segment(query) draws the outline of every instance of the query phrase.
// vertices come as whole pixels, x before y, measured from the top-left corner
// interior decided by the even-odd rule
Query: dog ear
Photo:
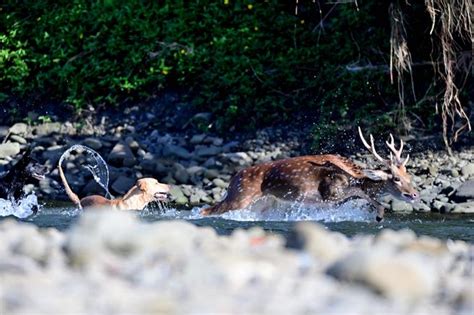
[[[146,191],[147,185],[146,181],[140,180],[137,181],[137,188],[138,186],[139,190],[144,191]]]

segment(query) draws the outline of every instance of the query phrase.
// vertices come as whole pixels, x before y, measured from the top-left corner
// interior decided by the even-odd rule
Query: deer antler
[[[394,163],[399,166],[401,165],[405,166],[409,159],[409,154],[403,162],[401,156],[401,155],[404,145],[404,144],[403,140],[400,140],[400,146],[398,150],[395,147],[395,142],[392,134],[390,134],[390,142],[386,141],[386,144],[392,152],[390,154],[390,159],[392,163]],[[393,161],[392,151],[395,157],[395,161]]]
[[[381,162],[385,164],[388,164],[386,160],[384,159],[376,152],[374,144],[374,139],[371,133],[369,136],[370,138],[371,145],[368,144],[363,135],[360,127],[358,127],[358,129],[359,135],[365,147]]]

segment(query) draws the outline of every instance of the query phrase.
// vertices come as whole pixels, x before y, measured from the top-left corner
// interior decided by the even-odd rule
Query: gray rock
[[[190,204],[193,205],[199,205],[201,200],[201,198],[197,193],[193,193],[190,197]]]
[[[96,181],[92,179],[93,180],[89,180],[86,185],[82,188],[81,193],[81,195],[86,196],[96,194],[105,196],[105,191]]]
[[[205,137],[207,136],[204,134],[196,134],[198,135],[193,135],[191,139],[190,138],[190,143],[193,144],[199,144],[203,142]]]
[[[340,259],[328,269],[328,274],[333,276],[338,279],[351,282],[358,282],[367,285],[383,295],[391,299],[408,302],[420,301],[430,296],[436,291],[437,285],[437,279],[432,275],[437,272],[434,263],[428,264],[422,255],[412,255],[404,253],[395,252],[382,248],[376,251],[362,250],[356,251]]]
[[[439,212],[442,212],[442,208],[444,207],[445,203],[437,200],[433,200],[432,205],[431,203],[432,208],[433,208]]]
[[[170,189],[171,199],[172,201],[178,205],[184,205],[188,204],[189,200],[188,199],[184,194],[180,187],[175,185],[172,185]]]
[[[61,132],[61,124],[59,123],[44,123],[34,127],[33,131],[35,135],[39,137],[46,136],[52,134],[56,134]]]
[[[182,159],[186,160],[191,158],[192,156],[190,152],[186,149],[183,147],[175,145],[169,144],[168,144],[163,147],[163,153],[162,151],[163,156],[167,157],[168,156],[175,156]]]
[[[215,146],[211,145],[212,146],[197,146],[194,152],[194,154],[200,157],[207,157],[217,155],[223,152],[222,148],[220,147]]]
[[[213,184],[218,187],[222,188],[226,188],[228,187],[228,183],[227,183],[223,180],[220,178],[216,178],[212,180]]]
[[[156,169],[157,163],[155,160],[147,158],[142,160],[139,165],[145,172],[154,173]]]
[[[252,164],[253,161],[251,157],[245,152],[235,152],[233,153],[228,153],[224,154],[224,156],[225,158],[230,160],[232,163],[240,165],[248,165]]]
[[[46,163],[52,166],[56,166],[60,158],[64,151],[64,147],[59,145],[54,145],[56,146],[51,146],[46,149],[42,154],[42,158],[48,162]]]
[[[123,143],[124,142],[119,142],[114,146],[112,150],[108,156],[108,162],[113,165],[118,166],[132,166],[136,164],[136,159],[133,153],[127,144]]]
[[[206,169],[204,173],[204,177],[211,180],[218,177],[219,175],[219,171],[215,169]]]
[[[24,138],[20,136],[16,135],[12,135],[8,138],[12,141],[15,142],[22,144],[27,144],[27,140]]]
[[[199,176],[203,174],[205,170],[206,169],[200,166],[191,166],[186,169],[187,173],[191,176]]]
[[[93,149],[94,150],[98,150],[102,148],[103,146],[102,141],[99,139],[90,137],[83,140],[83,145],[84,145]]]
[[[470,201],[472,202],[467,202],[456,204],[454,206],[451,212],[452,213],[458,213],[473,214],[474,212],[474,201]]]
[[[11,128],[10,126],[9,131],[11,134],[25,136],[28,132],[28,125],[25,123],[15,123]]]
[[[471,200],[474,200],[474,180],[469,180],[460,185],[452,196],[452,199],[457,202],[463,202]]]
[[[136,183],[136,180],[131,178],[128,176],[121,175],[112,183],[111,187],[114,192],[118,194],[123,195]]]
[[[459,175],[460,175],[458,170],[456,168],[452,168],[454,169],[451,169],[451,174],[449,174],[453,177],[459,177]]]
[[[414,211],[419,212],[430,212],[431,210],[431,209],[426,203],[422,202],[417,202],[413,204],[413,207]]]
[[[12,157],[20,153],[20,147],[19,143],[15,142],[8,142],[0,144],[0,158]]]
[[[40,181],[39,184],[40,190],[44,193],[50,195],[54,193],[59,187],[64,188],[59,183],[48,177],[46,177],[46,178]]]
[[[461,168],[461,172],[463,176],[468,177],[470,177],[474,175],[474,163],[469,163],[467,164]]]
[[[391,204],[391,209],[396,212],[409,212],[413,211],[413,205],[407,202],[400,200],[394,199]]]
[[[178,163],[174,163],[173,166],[173,178],[175,178],[176,179],[178,183],[184,184],[188,183],[190,177],[186,169],[182,164]]]

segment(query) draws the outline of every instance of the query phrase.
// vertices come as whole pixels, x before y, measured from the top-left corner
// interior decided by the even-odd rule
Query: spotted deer
[[[401,156],[404,144],[401,139],[399,149],[396,149],[393,137],[390,133],[390,142],[385,141],[390,151],[390,159],[384,159],[375,151],[374,138],[370,134],[370,146],[364,137],[359,126],[358,131],[363,144],[372,154],[379,161],[389,170],[387,171],[362,168],[347,158],[336,155],[316,155],[296,157],[264,163],[241,170],[231,179],[226,195],[223,200],[213,206],[202,209],[204,215],[218,214],[233,210],[245,208],[249,206],[261,197],[270,196],[283,200],[301,202],[305,204],[312,204],[324,202],[331,202],[339,205],[350,199],[359,198],[367,200],[377,210],[376,221],[382,221],[384,214],[384,206],[376,200],[383,194],[391,194],[397,198],[412,202],[418,199],[419,195],[412,185],[410,176],[406,170],[406,165],[409,159],[409,155],[403,160]]]

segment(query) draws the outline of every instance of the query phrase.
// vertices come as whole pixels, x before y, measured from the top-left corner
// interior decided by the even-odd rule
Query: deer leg
[[[341,196],[332,196],[328,199],[337,203],[335,204],[341,204],[351,199],[358,198],[364,199],[370,203],[377,211],[376,219],[377,223],[383,220],[385,209],[383,205],[373,198],[368,195],[362,190],[356,187],[343,188]]]

